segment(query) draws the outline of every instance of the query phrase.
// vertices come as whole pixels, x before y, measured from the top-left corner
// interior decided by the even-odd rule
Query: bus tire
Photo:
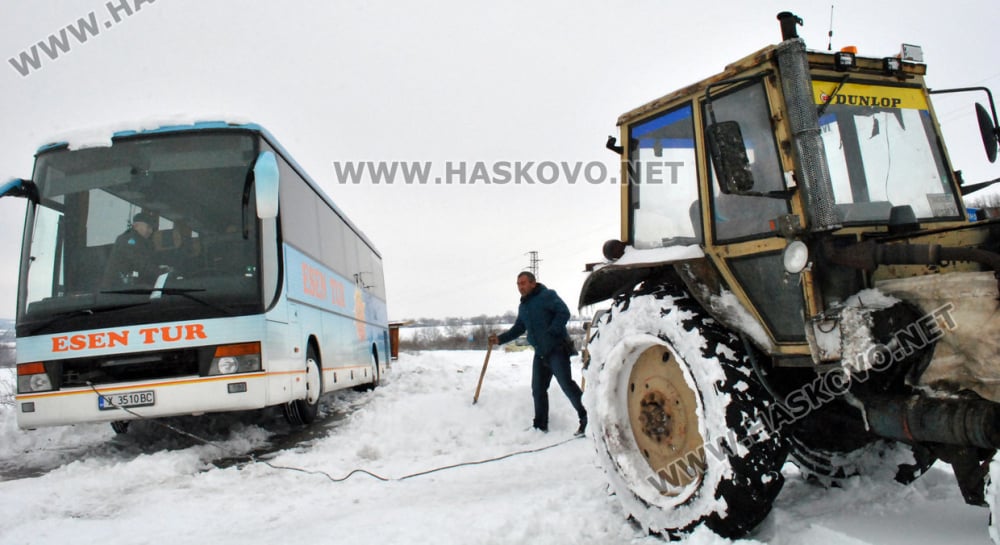
[[[377,348],[373,347],[371,359],[372,361],[372,379],[370,383],[355,387],[355,391],[370,391],[375,389],[381,384],[379,361]]]
[[[322,374],[319,360],[314,349],[311,344],[307,350],[306,363],[306,398],[294,400],[284,405],[285,416],[289,423],[295,426],[301,426],[310,424],[317,418],[322,390]]]
[[[129,428],[130,422],[125,420],[121,420],[117,421],[112,421],[110,424],[112,428],[116,434],[123,434],[127,433]]]

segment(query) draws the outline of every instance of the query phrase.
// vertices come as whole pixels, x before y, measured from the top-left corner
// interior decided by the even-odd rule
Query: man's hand
[[[490,346],[495,345],[500,343],[496,334],[490,334],[488,338],[488,342]]]

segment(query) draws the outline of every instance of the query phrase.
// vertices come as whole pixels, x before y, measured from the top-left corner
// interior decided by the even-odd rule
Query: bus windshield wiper
[[[148,300],[143,302],[106,306],[91,308],[76,309],[55,314],[42,322],[29,328],[29,336],[37,333],[55,322],[60,320],[78,316],[91,315],[130,308],[139,306],[148,305]]]
[[[227,308],[192,295],[192,293],[202,292],[207,291],[203,288],[169,288],[155,287],[153,288],[138,288],[117,290],[103,291],[100,293],[111,294],[142,295],[151,295],[151,298],[158,298],[153,294],[180,296],[208,307],[230,316],[234,316],[236,313]]]

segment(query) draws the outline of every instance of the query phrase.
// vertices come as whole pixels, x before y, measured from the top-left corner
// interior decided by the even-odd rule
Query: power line
[[[539,270],[538,263],[541,261],[538,257],[538,251],[531,251],[525,255],[530,255],[529,265],[527,270],[532,273],[535,277],[537,279],[539,275],[538,268]]]

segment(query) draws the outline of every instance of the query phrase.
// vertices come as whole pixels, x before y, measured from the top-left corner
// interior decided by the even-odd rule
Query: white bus
[[[0,195],[27,197],[17,305],[17,421],[22,429],[106,420],[121,433],[130,420],[282,406],[290,422],[304,425],[315,419],[321,394],[347,387],[376,387],[391,360],[382,259],[376,249],[261,126],[211,122],[115,133],[108,146],[75,148],[66,142],[43,146],[37,153],[32,180],[13,180],[0,188]]]

